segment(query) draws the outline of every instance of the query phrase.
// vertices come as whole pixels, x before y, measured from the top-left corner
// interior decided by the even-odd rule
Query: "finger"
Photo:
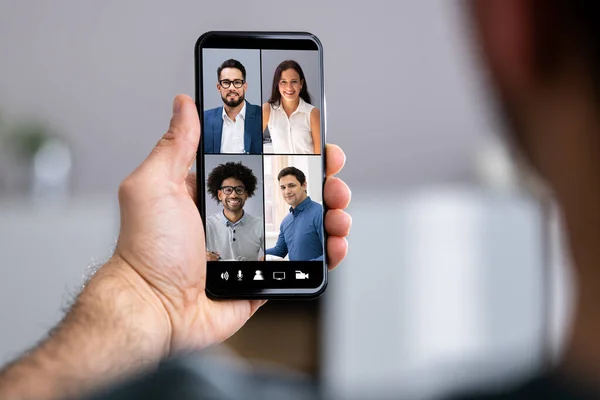
[[[342,237],[330,236],[327,240],[328,267],[330,271],[331,270],[338,266],[345,257],[346,257],[348,249],[348,243],[346,239]]]
[[[352,219],[349,214],[343,211],[338,209],[328,211],[325,217],[325,228],[329,236],[333,236],[344,237],[348,236],[352,223]]]
[[[340,172],[343,167],[345,163],[346,157],[343,151],[339,146],[332,144],[326,144],[326,175],[329,176],[334,175]]]
[[[186,187],[190,196],[196,204],[197,202],[197,176],[195,172],[190,172],[186,177]]]
[[[253,316],[256,311],[265,304],[266,304],[267,300],[250,300],[250,304],[251,308],[250,313],[250,317]]]
[[[349,188],[344,181],[338,178],[334,177],[328,177],[325,184],[324,191],[324,201],[328,208],[333,209],[345,209],[349,205],[351,197],[351,193]]]
[[[174,99],[173,106],[173,113],[168,130],[159,141],[151,154],[145,162],[149,170],[154,171],[166,171],[170,179],[175,183],[180,184],[184,182],[188,173],[191,168],[195,158],[199,142],[200,134],[200,127],[198,115],[195,104],[189,96],[183,95],[179,95]]]

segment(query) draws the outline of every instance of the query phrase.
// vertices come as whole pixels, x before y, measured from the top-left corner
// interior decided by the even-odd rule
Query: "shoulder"
[[[270,122],[270,118],[271,114],[272,106],[270,103],[267,102],[262,105],[262,116],[263,120],[265,123]]]
[[[245,223],[249,229],[258,232],[262,235],[263,229],[264,231],[264,226],[263,219],[260,217],[254,216],[247,214],[246,215],[246,221]]]
[[[206,218],[206,223],[211,225],[215,225],[220,223],[219,216],[218,214],[212,214]]]
[[[577,385],[573,381],[550,375],[549,376],[533,377],[508,387],[509,388],[493,389],[487,392],[482,391],[450,397],[449,400],[510,400],[533,399],[569,399],[573,400],[598,398],[598,392],[592,391],[589,388]]]
[[[307,209],[309,214],[313,220],[321,220],[323,216],[323,206],[319,203],[312,200],[308,208]]]
[[[310,205],[311,209],[315,211],[322,212],[323,208],[323,206],[319,203],[313,200],[311,200],[311,204]]]
[[[312,112],[316,107],[309,103],[304,100],[305,99],[300,98],[300,106],[299,111],[303,112],[307,114],[311,114]]]
[[[218,107],[204,111],[204,117],[208,119],[209,118],[214,118],[214,117],[219,115],[222,114],[222,107]]]
[[[259,114],[260,114],[261,110],[261,107],[257,105],[251,104],[250,102],[246,101],[247,112],[248,111],[252,113]]]
[[[309,119],[311,127],[315,127],[320,125],[320,110],[315,107],[314,106],[310,112],[310,116]]]
[[[246,219],[248,223],[253,224],[262,224],[262,218],[260,217],[251,215],[246,213],[245,215],[245,219]]]
[[[207,222],[208,220],[213,221],[219,221],[220,215],[219,217],[219,213],[214,213],[216,214],[213,214],[207,217]]]

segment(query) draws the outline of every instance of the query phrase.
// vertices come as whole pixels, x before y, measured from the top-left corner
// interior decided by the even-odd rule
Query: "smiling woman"
[[[320,154],[321,142],[320,114],[319,109],[312,104],[312,100],[308,90],[308,84],[303,70],[299,63],[293,60],[285,60],[278,65],[274,72],[270,98],[263,106],[263,131],[268,128],[272,143],[272,152],[279,154]],[[270,152],[265,149],[265,153]]]

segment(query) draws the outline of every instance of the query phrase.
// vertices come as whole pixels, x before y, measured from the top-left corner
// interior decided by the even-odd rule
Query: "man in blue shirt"
[[[278,175],[278,179],[281,192],[286,203],[290,205],[290,212],[283,220],[280,226],[280,233],[275,246],[266,250],[266,254],[284,257],[289,254],[289,261],[323,261],[323,207],[308,196],[306,191],[307,185],[305,174],[300,170],[292,166],[282,169]]]

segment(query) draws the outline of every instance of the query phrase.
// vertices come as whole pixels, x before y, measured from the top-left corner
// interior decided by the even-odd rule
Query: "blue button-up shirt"
[[[290,212],[283,220],[280,226],[280,233],[275,247],[266,250],[266,254],[284,257],[289,254],[289,261],[319,261],[323,260],[323,242],[324,238],[323,229],[323,208],[319,203],[312,201],[309,196],[295,208],[290,208]]]

